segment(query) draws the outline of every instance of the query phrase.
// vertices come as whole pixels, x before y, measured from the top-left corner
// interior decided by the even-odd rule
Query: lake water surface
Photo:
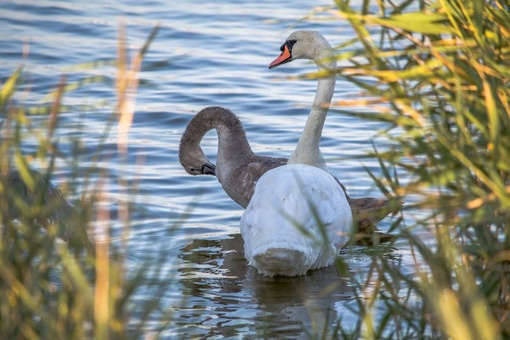
[[[279,47],[294,28],[320,30],[334,46],[354,37],[347,23],[339,21],[298,21],[317,6],[332,5],[328,0],[280,2],[270,0],[164,1],[32,1],[1,1],[0,22],[0,79],[3,83],[19,65],[24,65],[25,84],[20,99],[28,107],[44,103],[50,90],[56,88],[62,74],[67,74],[67,83],[74,83],[91,76],[104,76],[107,82],[94,82],[66,94],[59,133],[61,151],[71,154],[70,141],[76,137],[82,140],[78,171],[73,180],[65,162],[59,161],[53,181],[60,185],[70,180],[77,186],[79,195],[82,181],[79,171],[91,165],[102,134],[115,105],[115,65],[76,66],[116,59],[119,23],[124,23],[131,57],[142,45],[154,26],[159,25],[160,29],[147,54],[141,75],[133,124],[129,133],[127,159],[118,156],[115,130],[106,140],[98,166],[104,169],[110,179],[105,186],[106,200],[112,208],[127,202],[131,204],[133,213],[129,245],[124,254],[129,268],[155,266],[168,287],[162,294],[162,305],[168,313],[169,327],[154,323],[152,331],[162,330],[160,335],[165,338],[277,337],[300,338],[335,325],[340,318],[343,328],[352,329],[359,317],[348,308],[356,306],[352,275],[361,276],[368,271],[371,253],[362,247],[347,247],[340,256],[349,266],[350,275],[340,275],[334,267],[315,271],[298,278],[264,278],[246,264],[238,225],[243,210],[225,194],[214,176],[189,176],[182,168],[177,157],[180,137],[190,119],[205,106],[218,105],[228,107],[241,118],[254,152],[268,156],[285,157],[290,155],[302,130],[315,93],[315,80],[287,80],[289,75],[315,71],[314,64],[300,60],[270,71],[267,65],[280,53]],[[362,166],[377,172],[377,161],[352,159],[371,150],[371,139],[383,126],[330,112],[323,133],[322,148],[330,169],[344,184],[352,197],[381,196]],[[359,95],[359,89],[338,80],[334,100],[351,99]],[[408,248],[387,251],[402,266],[413,266]],[[202,144],[204,150],[214,162],[217,146],[215,133],[210,132]],[[130,182],[128,193],[118,184],[118,177]],[[148,288],[139,292],[138,299],[154,293]],[[389,227],[391,220],[387,219],[378,224],[383,231]],[[114,223],[113,228],[121,229],[121,223]],[[45,119],[33,117],[34,124]]]

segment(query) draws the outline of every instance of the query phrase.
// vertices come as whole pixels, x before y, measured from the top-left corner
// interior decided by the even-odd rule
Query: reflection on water
[[[259,275],[256,269],[248,265],[244,257],[243,242],[240,234],[235,234],[220,240],[195,240],[182,250],[183,266],[179,270],[185,290],[191,297],[186,304],[193,307],[186,313],[179,313],[180,318],[189,320],[180,324],[187,329],[185,334],[218,335],[231,336],[240,332],[243,328],[250,333],[269,336],[302,336],[306,329],[310,332],[323,332],[324,325],[335,324],[338,317],[335,306],[338,301],[352,299],[354,292],[348,276],[340,275],[334,266],[310,272],[306,275],[297,277],[278,277],[270,278]]]

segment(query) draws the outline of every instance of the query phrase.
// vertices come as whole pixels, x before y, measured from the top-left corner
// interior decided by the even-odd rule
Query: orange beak
[[[292,57],[289,49],[287,45],[286,44],[283,46],[283,50],[279,57],[278,57],[273,61],[269,64],[269,69],[271,69],[283,64],[292,60]]]

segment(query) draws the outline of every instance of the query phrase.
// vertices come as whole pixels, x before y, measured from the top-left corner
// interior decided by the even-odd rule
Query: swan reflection
[[[337,301],[352,300],[355,290],[350,284],[350,277],[340,274],[334,266],[312,271],[300,277],[278,277],[270,278],[259,275],[256,269],[248,265],[244,256],[243,241],[240,234],[234,234],[225,239],[217,240],[198,239],[183,248],[180,257],[184,262],[179,271],[185,294],[189,295],[185,304],[178,312],[180,318],[188,320],[185,333],[189,335],[218,336],[232,336],[249,333],[268,337],[285,336],[299,337],[306,336],[306,332],[322,332],[327,325],[334,326],[339,316],[336,309]]]

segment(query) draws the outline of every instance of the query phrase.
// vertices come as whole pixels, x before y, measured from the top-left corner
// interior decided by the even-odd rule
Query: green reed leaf
[[[0,110],[3,109],[8,101],[15,92],[16,91],[18,82],[22,72],[22,68],[20,67],[13,73],[5,83],[0,91]]]

